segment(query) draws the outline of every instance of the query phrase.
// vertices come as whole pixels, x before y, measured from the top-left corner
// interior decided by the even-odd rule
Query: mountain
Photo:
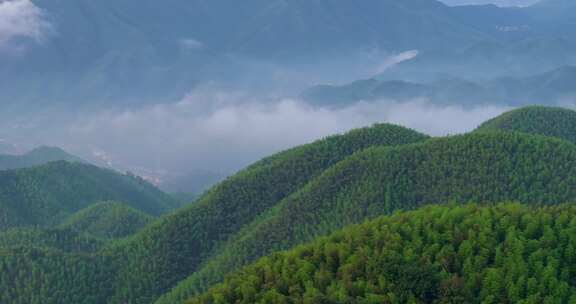
[[[483,123],[477,130],[478,132],[504,130],[507,131],[515,131],[561,138],[576,143],[576,111],[560,108],[543,107],[539,106],[521,108],[505,113],[500,116]]]
[[[525,303],[542,303],[547,302],[568,303],[576,300],[576,286],[571,278],[575,275],[575,245],[572,237],[576,208],[571,206],[532,208],[515,204],[506,204],[489,207],[470,205],[460,207],[434,206],[381,218],[359,225],[353,226],[287,252],[273,254],[229,276],[224,283],[213,288],[205,294],[186,303],[210,303]]]
[[[138,177],[120,174],[114,171],[80,163],[70,163],[63,161],[49,163],[41,166],[22,169],[0,171],[0,229],[27,226],[52,227],[58,224],[69,215],[100,201],[112,200],[126,202],[129,206],[151,215],[159,215],[175,208],[177,204],[169,196]]]
[[[0,170],[14,169],[25,168],[44,164],[55,161],[63,161],[84,163],[85,161],[77,157],[72,155],[57,147],[51,147],[43,146],[34,149],[22,155],[0,155]]]
[[[573,201],[576,197],[576,145],[562,140],[513,132],[490,132],[443,138],[431,139],[425,142],[395,147],[376,147],[357,153],[333,166],[299,190],[278,203],[274,209],[265,213],[256,221],[247,225],[221,247],[193,274],[160,300],[159,304],[174,303],[203,290],[210,285],[219,281],[232,269],[236,269],[264,255],[287,249],[350,224],[360,223],[368,219],[400,209],[412,209],[427,204],[436,204],[448,201],[494,203],[501,201],[515,201],[531,204],[550,204]]]
[[[148,224],[152,222],[153,218],[149,215],[137,210],[122,203],[114,202],[101,202],[90,206],[76,213],[65,220],[59,227],[65,229],[87,234],[96,237],[106,239],[112,239],[125,237],[134,234]]]
[[[575,6],[541,5],[522,8],[504,8],[493,5],[449,7],[437,0],[366,0],[360,6],[337,0],[284,0],[231,2],[226,0],[169,0],[160,6],[156,1],[108,0],[32,0],[33,7],[42,11],[30,24],[38,24],[34,37],[16,37],[0,46],[3,55],[0,59],[0,99],[7,101],[3,108],[6,118],[14,119],[13,113],[46,113],[45,109],[55,109],[60,112],[78,111],[82,109],[123,108],[181,100],[192,89],[208,83],[274,86],[279,72],[298,70],[303,79],[306,74],[316,73],[310,79],[325,78],[331,71],[325,67],[356,68],[366,65],[368,57],[373,57],[368,66],[380,65],[389,55],[410,50],[419,50],[419,56],[385,71],[383,75],[386,79],[412,81],[433,80],[442,75],[456,76],[474,80],[507,76],[521,77],[546,71],[561,65],[576,64],[574,32]]]
[[[86,253],[95,252],[103,246],[103,242],[99,240],[68,229],[51,229],[29,228],[12,228],[4,231],[0,231],[0,250],[14,248],[37,248],[60,251],[70,253]]]
[[[422,83],[395,80],[373,79],[360,80],[347,84],[337,86],[319,85],[308,88],[302,92],[301,97],[306,101],[314,106],[335,108],[348,106],[360,101],[393,101],[402,102],[414,100],[418,98],[425,98],[434,104],[445,105],[462,105],[467,107],[491,104],[513,106],[548,103],[552,105],[575,101],[576,97],[576,66],[563,66],[553,70],[538,74],[525,77],[504,77],[491,80],[478,82],[452,77],[440,78],[434,81]]]
[[[67,251],[52,247],[11,247],[0,249],[0,302],[18,303],[158,303],[178,303],[204,292],[231,272],[279,250],[287,250],[344,228],[399,211],[419,208],[426,204],[442,204],[450,201],[460,221],[468,218],[463,210],[477,207],[459,207],[455,205],[476,202],[489,205],[504,201],[512,201],[530,205],[553,205],[574,201],[576,197],[576,145],[563,139],[511,131],[488,131],[441,138],[431,138],[408,129],[390,125],[376,125],[285,151],[262,160],[230,177],[202,195],[194,204],[161,217],[130,237],[109,242],[95,252]],[[430,207],[420,212],[438,223],[444,219]],[[499,224],[520,228],[510,217],[497,216]],[[502,238],[507,234],[490,231],[478,238],[483,242],[492,237]],[[535,227],[531,229],[537,237],[551,235],[548,230]],[[440,225],[421,230],[434,233],[443,231]],[[394,240],[411,241],[407,234],[401,234]],[[489,215],[501,209],[479,208]],[[537,210],[514,205],[513,210]],[[561,210],[566,207],[549,207],[541,210]],[[448,268],[439,274],[442,283]],[[519,219],[530,221],[530,217],[522,214]],[[410,257],[410,251],[405,251],[401,256]],[[570,223],[570,216],[564,216],[565,223]],[[537,218],[536,223],[547,223]],[[487,222],[487,227],[497,227]],[[441,252],[443,246],[434,249]]]
[[[358,53],[363,54],[375,49],[391,53],[412,49],[425,50],[448,49],[470,45],[490,37],[475,27],[467,25],[450,8],[435,0],[370,0],[358,5],[336,0],[275,0],[271,1],[255,0],[232,2],[225,0],[203,1],[169,0],[160,6],[156,1],[106,0],[101,1],[79,0],[33,0],[34,5],[43,12],[41,22],[50,24],[36,30],[44,33],[39,41],[23,37],[14,42],[20,51],[0,57],[0,98],[11,101],[4,109],[16,112],[24,110],[52,108],[70,110],[69,104],[74,104],[76,109],[107,106],[122,107],[178,100],[199,84],[214,81],[225,81],[246,76],[242,72],[253,63],[285,66],[292,63],[337,62]]]
[[[424,140],[428,137],[408,129],[391,125],[376,125],[372,127],[352,131],[344,135],[334,136],[306,145],[285,151],[262,160],[224,181],[206,193],[192,205],[152,223],[143,230],[130,238],[112,243],[95,255],[78,257],[37,250],[30,253],[12,250],[0,256],[0,266],[4,265],[4,277],[0,276],[0,294],[11,294],[3,299],[16,303],[34,303],[33,299],[42,299],[42,304],[80,301],[84,303],[115,303],[127,301],[134,303],[150,303],[192,272],[212,250],[216,250],[218,244],[236,232],[241,226],[257,219],[261,214],[274,207],[275,203],[301,187],[335,163],[356,152],[375,145],[390,145],[410,143]],[[34,269],[46,275],[30,281],[30,277],[13,274],[15,269]],[[45,289],[33,293],[21,291],[18,286],[26,286],[32,284],[42,284]],[[67,263],[76,271],[62,273],[55,270]],[[65,293],[57,293],[63,286],[68,286]],[[43,277],[51,277],[51,281],[44,281]],[[84,263],[90,264],[81,270]],[[35,260],[29,256],[38,256]]]
[[[150,303],[178,282],[194,272],[211,252],[245,225],[255,221],[274,208],[278,202],[299,189],[332,165],[349,156],[368,147],[398,145],[426,140],[427,136],[399,126],[384,124],[351,131],[343,135],[334,136],[309,144],[297,147],[263,159],[222,182],[197,199],[194,204],[160,220],[148,227],[121,246],[110,248],[110,251],[121,254],[123,260],[119,275],[122,279],[115,287],[115,293],[111,299],[112,302]],[[142,291],[134,298],[133,291]],[[148,276],[142,276],[140,272],[146,272]]]

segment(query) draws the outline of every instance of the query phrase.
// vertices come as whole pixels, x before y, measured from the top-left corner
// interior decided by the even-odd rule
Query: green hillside
[[[121,255],[122,265],[121,278],[112,302],[150,303],[178,282],[194,272],[215,247],[234,234],[245,225],[253,221],[275,205],[284,198],[297,190],[331,166],[356,152],[372,146],[405,144],[426,140],[427,136],[399,126],[383,124],[355,130],[343,135],[333,136],[316,142],[291,149],[261,160],[216,186],[202,196],[191,206],[184,209],[153,224],[124,244],[110,249],[110,251]]]
[[[19,248],[0,248],[0,303],[21,304],[66,304],[71,303],[94,304],[103,303],[101,299],[106,297],[114,282],[110,275],[114,273],[114,265],[108,256],[87,254],[82,252],[65,253],[61,251],[47,248],[21,247]]]
[[[576,206],[564,206],[531,208],[517,204],[506,204],[493,207],[480,207],[473,205],[455,207],[435,206],[382,218],[338,232],[287,252],[276,253],[228,277],[224,284],[214,287],[208,293],[187,302],[191,304],[211,303],[436,303],[576,303],[576,222]]]
[[[0,302],[36,304],[84,303],[88,304],[147,303],[169,304],[182,302],[205,291],[227,275],[269,254],[309,242],[350,225],[357,224],[400,210],[416,209],[426,204],[441,204],[453,201],[453,212],[505,212],[519,210],[526,213],[574,211],[568,207],[550,207],[539,210],[512,205],[494,208],[460,207],[455,205],[470,202],[486,204],[508,201],[539,205],[549,205],[576,201],[576,144],[561,139],[518,132],[486,131],[451,137],[431,139],[406,128],[389,125],[376,125],[285,151],[260,161],[222,182],[197,199],[195,203],[151,223],[130,237],[112,241],[97,251],[60,248],[56,245],[36,246],[4,246],[0,251]],[[79,212],[69,221],[96,223],[99,231],[109,228],[110,221],[91,220],[90,214],[106,214],[95,206]],[[483,277],[474,286],[466,289],[464,304],[479,297],[484,300]],[[436,260],[431,260],[432,285],[443,287],[447,281],[444,273],[437,268]],[[367,303],[381,303],[382,297],[392,296],[387,293],[368,297]],[[429,208],[408,214],[438,214],[438,209]],[[397,290],[385,278],[379,290]],[[398,291],[397,298],[410,297],[412,290]],[[335,293],[345,298],[351,285],[345,285],[345,290]],[[130,202],[119,198],[101,198],[90,203],[106,200]],[[366,290],[359,284],[359,304]],[[528,303],[544,303],[536,295]],[[334,294],[316,287],[327,297]],[[122,177],[135,182],[142,182],[131,176]],[[293,296],[298,298],[300,290],[294,288]],[[406,261],[390,260],[401,265],[406,265]],[[253,296],[257,298],[261,289],[256,289]],[[566,281],[559,277],[558,286]],[[463,273],[456,271],[459,276],[466,280]],[[498,304],[501,297],[491,301]],[[254,303],[254,297],[245,303]],[[234,288],[232,294],[242,290]],[[445,246],[439,241],[440,250]]]
[[[65,252],[94,252],[101,248],[103,242],[92,237],[84,235],[74,231],[66,229],[50,229],[28,228],[14,228],[0,232],[0,248],[20,248],[24,247],[33,248],[40,248],[58,250]]]
[[[413,209],[425,204],[450,201],[461,202],[481,202],[518,201],[527,203],[550,204],[561,202],[576,201],[576,145],[557,139],[512,132],[496,132],[492,133],[475,133],[461,136],[433,139],[420,143],[395,147],[375,147],[355,154],[327,170],[300,190],[284,200],[274,209],[248,225],[215,252],[201,268],[161,299],[158,303],[172,303],[203,290],[212,283],[220,281],[228,272],[274,251],[287,249],[343,227],[400,209]]]
[[[526,107],[510,111],[486,122],[479,127],[476,131],[487,131],[502,130],[515,131],[561,138],[572,142],[576,143],[576,111],[563,108],[534,106],[530,107]]]
[[[51,162],[56,161],[85,162],[81,159],[72,155],[61,149],[56,147],[51,147],[43,146],[32,150],[25,154],[19,155],[0,155],[0,170],[16,169],[42,165]]]
[[[64,221],[59,227],[61,228],[68,229],[100,238],[109,239],[122,238],[134,234],[152,221],[153,217],[126,205],[122,203],[114,202],[101,202],[90,206],[76,213]]]
[[[11,227],[32,226],[49,227],[57,225],[66,217],[96,202],[110,200],[121,201],[134,208],[152,215],[159,215],[172,209],[176,204],[173,199],[140,178],[129,175],[123,175],[110,170],[99,168],[91,165],[59,161],[36,167],[14,170],[0,171],[0,230]]]

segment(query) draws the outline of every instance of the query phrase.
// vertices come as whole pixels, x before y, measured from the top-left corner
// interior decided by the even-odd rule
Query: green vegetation
[[[83,160],[66,152],[59,148],[42,146],[22,155],[0,155],[0,170],[15,169],[25,168],[35,166],[42,165],[51,162],[56,161],[83,162]]]
[[[356,152],[372,146],[405,144],[426,140],[427,136],[405,128],[387,124],[383,124],[352,131],[344,135],[334,136],[309,144],[288,150],[262,160],[222,182],[203,195],[192,205],[153,224],[130,240],[115,247],[110,248],[109,252],[121,255],[120,283],[116,287],[116,293],[110,302],[151,303],[159,296],[195,271],[213,249],[234,234],[245,225],[251,222],[287,196],[296,191],[331,166]]]
[[[122,203],[114,202],[102,202],[90,206],[78,212],[67,219],[58,227],[68,229],[100,238],[107,239],[111,239],[122,238],[134,234],[152,221],[153,217],[128,206]]]
[[[576,303],[576,297],[576,218],[576,206],[564,206],[531,208],[517,204],[506,204],[493,207],[480,207],[473,205],[454,207],[434,206],[381,218],[361,225],[353,226],[307,245],[285,252],[274,254],[229,276],[224,283],[213,288],[205,294],[188,302],[190,304],[247,303],[487,303]]]
[[[487,131],[502,130],[515,131],[561,138],[572,142],[576,143],[576,111],[562,108],[536,106],[517,109],[506,113],[502,115],[486,122],[479,127],[476,131]]]
[[[0,211],[4,219],[35,219],[30,213],[54,222],[34,225],[61,229],[10,229],[0,235],[0,303],[87,303],[178,304],[196,295],[195,303],[571,303],[574,292],[574,260],[569,252],[574,245],[574,206],[551,206],[576,200],[576,145],[568,140],[520,132],[483,130],[471,134],[434,139],[405,128],[389,125],[377,125],[291,149],[261,160],[215,186],[186,207],[143,226],[154,216],[179,203],[140,179],[81,164],[60,162],[34,168],[0,172]],[[394,213],[452,201],[450,207],[426,207],[417,211],[401,213],[348,229],[329,238],[317,240],[343,228]],[[225,283],[206,292],[227,275],[270,254],[275,254],[229,277]],[[313,244],[285,253],[273,253],[316,240]],[[540,206],[524,207],[516,204],[490,205],[510,201]],[[157,212],[143,209],[161,206]],[[64,210],[55,216],[53,210]]]
[[[110,259],[105,256],[99,256],[83,253],[64,253],[57,250],[21,247],[23,248],[5,249],[0,247],[0,303],[21,304],[56,304],[71,303],[94,304],[103,303],[102,299],[106,298],[114,283],[110,276],[114,269]]]
[[[447,201],[466,202],[472,201],[481,202],[517,201],[526,203],[551,204],[561,202],[576,201],[576,145],[557,139],[511,132],[475,133],[462,136],[434,139],[422,143],[393,147],[374,147],[353,155],[332,167],[300,190],[284,200],[274,209],[248,225],[215,252],[202,267],[161,299],[158,303],[173,303],[204,290],[212,284],[221,280],[226,273],[274,251],[287,249],[340,228],[401,209],[412,209],[428,203],[442,203]]]
[[[87,236],[71,230],[63,229],[50,229],[28,228],[12,228],[0,233],[0,248],[19,248],[23,247],[30,248],[47,248],[55,250],[59,250],[65,252],[94,252],[103,246],[103,242],[92,237]]]
[[[176,204],[172,198],[138,177],[120,174],[113,171],[85,164],[60,161],[36,167],[4,171],[0,171],[0,230],[12,227],[36,226],[43,227],[53,227],[72,214],[97,202],[106,200],[121,201],[134,208],[151,215],[159,215],[172,209]]]

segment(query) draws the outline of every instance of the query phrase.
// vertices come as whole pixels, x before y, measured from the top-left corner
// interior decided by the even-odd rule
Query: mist
[[[158,182],[170,175],[180,175],[199,170],[205,171],[231,173],[261,158],[282,150],[355,128],[368,126],[375,123],[394,123],[436,136],[456,134],[472,130],[482,122],[509,109],[501,106],[488,106],[473,108],[466,108],[459,106],[440,106],[429,103],[425,98],[406,102],[387,100],[366,102],[360,101],[344,108],[332,109],[313,107],[300,100],[291,98],[277,98],[242,92],[205,89],[191,92],[188,96],[175,103],[153,105],[138,109],[118,111],[107,111],[70,117],[62,116],[56,126],[39,128],[34,125],[13,125],[3,136],[11,136],[10,141],[18,143],[23,141],[32,146],[43,145],[59,146],[88,160],[122,170],[129,170]]]

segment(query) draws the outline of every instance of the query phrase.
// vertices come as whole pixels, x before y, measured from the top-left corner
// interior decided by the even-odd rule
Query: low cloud
[[[257,96],[242,92],[228,92],[209,89],[194,91],[178,103],[156,105],[133,110],[103,112],[90,114],[84,113],[75,118],[50,116],[51,126],[25,128],[21,126],[10,129],[4,127],[1,135],[9,142],[21,142],[24,138],[29,145],[56,145],[87,159],[96,160],[122,170],[131,170],[150,177],[179,174],[200,170],[215,172],[233,172],[261,158],[282,150],[355,128],[386,122],[406,126],[428,134],[438,136],[461,133],[472,130],[484,121],[506,111],[509,107],[489,106],[473,108],[434,105],[423,99],[404,102],[385,100],[374,102],[360,102],[344,108],[332,109],[313,107],[299,100]],[[54,126],[53,121],[59,121],[60,125]]]
[[[377,75],[383,73],[394,66],[403,62],[411,60],[417,57],[420,51],[416,50],[410,50],[398,54],[389,56],[385,58],[383,62],[378,66],[374,72]]]
[[[264,102],[244,96],[241,102],[236,99],[243,95],[219,93],[215,96],[202,96],[193,94],[179,103],[153,106],[133,111],[103,113],[69,123],[66,128],[55,133],[51,140],[67,139],[56,144],[87,154],[96,152],[100,155],[106,155],[106,162],[131,168],[146,168],[152,171],[167,172],[198,170],[231,171],[239,169],[260,158],[290,147],[302,144],[330,135],[381,122],[387,122],[406,126],[431,135],[444,135],[460,133],[472,130],[482,122],[503,112],[509,108],[493,106],[469,109],[458,106],[435,106],[422,99],[401,103],[391,101],[363,102],[341,109],[314,108],[300,101],[292,99],[283,99]]]
[[[179,40],[180,47],[184,50],[187,51],[194,51],[201,50],[205,47],[204,43],[196,39],[192,38],[184,38]]]
[[[41,41],[50,28],[50,24],[46,21],[44,12],[29,0],[0,0],[0,47],[4,46],[12,40],[18,38],[25,38],[32,39],[36,41]]]

